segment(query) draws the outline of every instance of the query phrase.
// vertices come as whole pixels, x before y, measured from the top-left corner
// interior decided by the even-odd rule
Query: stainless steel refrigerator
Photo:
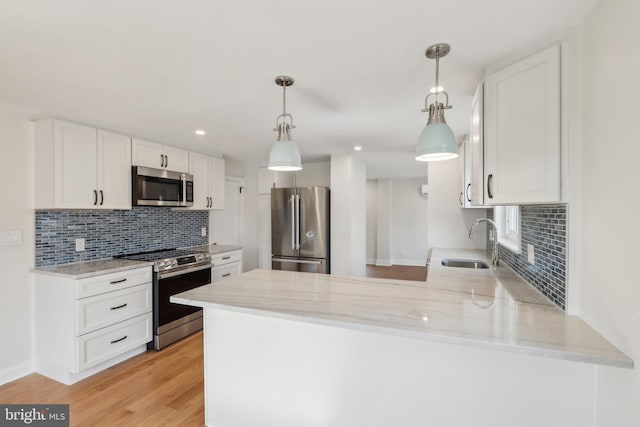
[[[272,188],[271,196],[272,269],[279,270],[325,273],[330,273],[329,242],[330,190],[325,187],[308,187],[304,188]]]

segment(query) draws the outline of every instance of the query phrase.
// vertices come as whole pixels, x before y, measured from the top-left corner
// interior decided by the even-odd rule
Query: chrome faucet
[[[494,245],[492,256],[492,265],[497,266],[498,264],[498,240],[497,236],[498,234],[498,230],[496,225],[494,221],[488,218],[478,218],[475,222],[471,227],[469,233],[469,239],[472,239],[476,228],[480,222],[486,222],[494,227],[495,232],[493,241]]]

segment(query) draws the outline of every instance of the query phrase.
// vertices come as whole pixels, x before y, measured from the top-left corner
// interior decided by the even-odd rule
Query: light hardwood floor
[[[372,278],[379,278],[405,280],[426,281],[427,269],[425,266],[401,266],[397,265],[389,266],[384,266],[366,265],[366,276]]]
[[[148,351],[71,386],[67,386],[37,374],[32,374],[0,387],[0,403],[7,404],[16,403],[27,404],[70,403],[70,426],[204,426],[203,340],[201,331],[161,351]]]

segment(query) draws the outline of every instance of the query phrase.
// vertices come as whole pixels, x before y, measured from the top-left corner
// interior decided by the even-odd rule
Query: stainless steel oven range
[[[202,309],[185,305],[172,303],[169,300],[172,295],[211,283],[211,271],[212,265],[210,253],[199,253],[192,250],[174,249],[166,249],[158,251],[144,252],[119,256],[119,258],[153,262],[153,327],[154,339],[150,345],[159,350],[189,335],[202,329]]]

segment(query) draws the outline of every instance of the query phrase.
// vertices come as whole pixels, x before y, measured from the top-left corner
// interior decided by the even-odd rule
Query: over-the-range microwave
[[[193,205],[193,175],[185,173],[171,171],[137,166],[132,166],[132,204],[135,206],[166,206],[187,207]]]

